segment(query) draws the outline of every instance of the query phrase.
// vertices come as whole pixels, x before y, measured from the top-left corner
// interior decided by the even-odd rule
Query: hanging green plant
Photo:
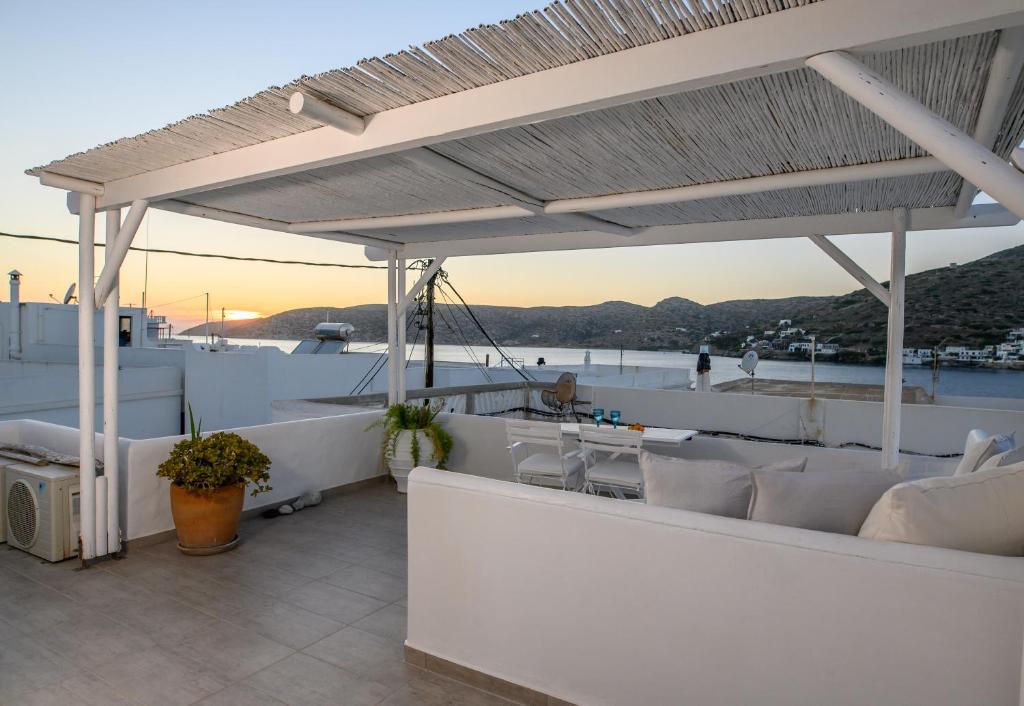
[[[431,441],[430,458],[438,462],[438,467],[444,469],[454,442],[452,437],[436,419],[444,404],[429,406],[411,403],[397,403],[388,407],[383,417],[367,427],[367,431],[381,426],[384,431],[382,450],[384,457],[389,461],[394,458],[402,432],[421,432]],[[422,450],[419,443],[419,434],[411,433],[411,453],[415,465],[420,465]]]

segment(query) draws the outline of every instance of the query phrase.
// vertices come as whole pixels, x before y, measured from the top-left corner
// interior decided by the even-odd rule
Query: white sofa
[[[873,541],[519,485],[475,476],[418,468],[409,481],[409,647],[570,702],[582,704],[749,704],[790,706],[885,704],[941,706],[1022,704],[1021,681],[1024,622],[1024,560]]]

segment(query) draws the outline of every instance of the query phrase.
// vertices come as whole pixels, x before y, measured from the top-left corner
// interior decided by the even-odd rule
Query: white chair
[[[507,423],[507,436],[513,463],[513,473],[516,482],[575,490],[579,489],[583,465],[578,448],[568,449],[563,437],[560,424],[556,423],[509,419]],[[542,447],[550,451],[534,451],[534,447]]]
[[[584,493],[596,494],[602,490],[607,490],[617,498],[624,499],[626,493],[632,494],[639,498],[643,498],[643,480],[639,465],[639,458],[642,442],[642,432],[623,429],[601,428],[588,425],[580,425],[580,441],[585,471]]]

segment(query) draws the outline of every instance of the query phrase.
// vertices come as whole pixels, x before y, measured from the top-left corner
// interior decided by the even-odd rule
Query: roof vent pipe
[[[21,273],[15,269],[10,272],[10,323],[9,346],[9,357],[16,360],[21,359],[22,354],[21,335],[20,290],[20,283]]]

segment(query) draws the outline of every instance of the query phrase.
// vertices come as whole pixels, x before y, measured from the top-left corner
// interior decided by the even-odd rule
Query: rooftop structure
[[[1024,8],[1018,0],[829,0],[771,3],[717,0],[707,3],[579,0],[382,58],[266,91],[236,105],[29,170],[42,184],[70,190],[69,208],[80,216],[80,367],[93,369],[93,304],[116,316],[118,270],[147,208],[367,246],[367,257],[388,262],[390,401],[405,400],[405,318],[409,303],[448,256],[807,237],[888,307],[888,361],[881,414],[855,420],[880,434],[882,452],[859,459],[891,469],[901,462],[901,388],[906,232],[1012,224],[1024,217],[1024,176],[1010,158],[1024,136]],[[593,498],[566,499],[452,474],[413,473],[411,514],[409,643],[417,650],[461,664],[475,658],[485,672],[554,695],[623,702],[639,674],[650,702],[666,701],[678,670],[687,668],[693,698],[707,697],[718,682],[740,703],[757,693],[776,702],[885,701],[874,685],[896,684],[893,700],[954,703],[1003,700],[1020,686],[1019,566],[792,537],[783,530],[755,543],[787,567],[777,577],[750,571],[753,529],[711,525],[634,506],[610,508]],[[118,505],[116,347],[104,326],[104,485],[96,486],[92,375],[79,375],[83,560],[118,547]],[[784,677],[762,692],[747,678],[712,680],[715,667],[746,645],[732,624],[708,620],[750,607],[748,589],[770,581],[784,609],[747,615],[764,637],[801,629],[795,648],[815,675],[797,684],[786,664],[772,661]],[[932,626],[929,605],[953,605],[969,583],[990,631],[988,673],[953,639],[969,628],[960,615],[941,639],[914,644]],[[679,644],[689,615],[656,601],[658,575],[683,581],[672,547],[685,547],[708,584],[685,584],[694,606],[714,594],[716,608],[692,617],[702,639]],[[825,236],[890,231],[890,285],[881,285]],[[844,668],[871,650],[860,647],[861,597],[876,609],[870,625],[906,660],[873,661],[878,680]],[[811,604],[833,595],[848,566],[861,590],[856,607],[830,605],[850,642],[833,644]],[[914,606],[885,604],[882,592],[918,580],[931,599]],[[626,535],[650,544],[654,553],[631,552],[625,566],[591,560],[605,546],[637,547]],[[596,672],[577,660],[596,643],[629,668]],[[95,212],[106,213],[106,263],[93,287]],[[822,435],[833,417],[812,399],[796,428]],[[578,536],[582,550],[553,557],[551,538],[522,533],[547,526],[557,538]],[[637,624],[620,621],[616,604],[600,605],[596,592],[618,599],[638,598]],[[522,587],[559,597],[554,610],[520,598]],[[409,289],[405,262],[428,257],[433,262]],[[820,595],[786,583],[807,571]],[[535,644],[495,639],[527,629]],[[566,565],[573,580],[541,585]],[[979,188],[998,203],[972,206]],[[639,646],[621,636],[644,625]],[[857,403],[831,399],[837,416]],[[724,563],[707,543],[710,536],[729,557]],[[592,576],[603,591],[589,591],[583,576]],[[783,613],[801,616],[791,625],[778,621]],[[459,570],[458,591],[445,567]],[[835,676],[835,691],[816,675]],[[663,656],[685,654],[683,667]],[[566,668],[549,670],[551,654]],[[958,584],[952,574],[979,579]]]

